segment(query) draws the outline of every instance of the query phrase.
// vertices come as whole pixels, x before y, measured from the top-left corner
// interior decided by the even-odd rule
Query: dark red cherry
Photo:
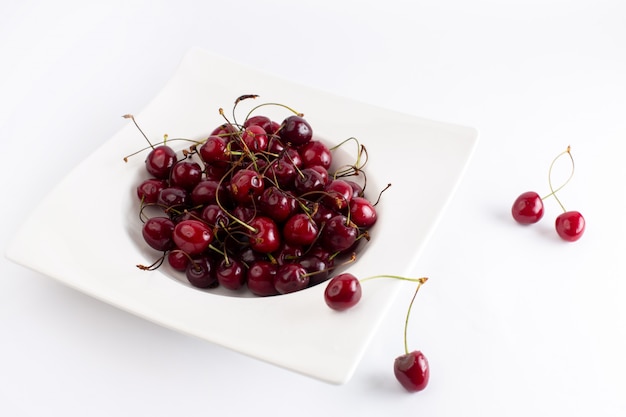
[[[325,180],[322,174],[318,171],[312,168],[305,168],[300,171],[300,174],[295,176],[294,183],[294,188],[299,195],[308,193],[317,192],[324,190],[325,186]]]
[[[225,288],[232,290],[238,290],[245,284],[246,272],[244,266],[240,260],[230,258],[232,259],[224,259],[217,265],[215,273],[219,284]]]
[[[324,293],[324,298],[327,305],[331,308],[338,311],[342,311],[352,307],[358,303],[362,295],[361,285],[358,279],[353,275],[349,273],[342,273],[332,278],[328,283]]]
[[[532,224],[538,222],[543,217],[544,211],[544,206],[541,197],[536,192],[531,191],[521,194],[515,201],[511,209],[512,216],[519,224]]]
[[[215,275],[213,261],[207,256],[203,256],[198,258],[197,258],[188,263],[185,273],[188,280],[192,286],[200,288],[213,288],[218,286],[218,282]]]
[[[176,225],[173,232],[173,240],[177,247],[188,254],[193,256],[201,253],[208,248],[213,239],[213,234],[209,227],[204,222],[197,220],[184,220]]]
[[[167,251],[173,247],[172,235],[175,225],[173,221],[167,217],[154,217],[147,220],[144,224],[142,230],[142,234],[148,245],[157,250],[162,251]]]
[[[143,181],[136,189],[139,200],[148,204],[157,203],[159,194],[162,189],[167,187],[167,181],[160,179],[152,178]]]
[[[170,174],[171,169],[177,161],[177,157],[175,151],[170,147],[166,145],[160,145],[152,149],[148,155],[145,162],[147,171],[156,178],[161,179],[168,179]]]
[[[296,169],[292,163],[287,161],[283,157],[270,163],[265,172],[265,176],[269,182],[282,189],[290,189],[292,186],[297,173]]]
[[[185,189],[175,186],[167,187],[161,190],[158,197],[157,202],[160,205],[164,208],[169,208],[180,209],[185,207],[188,205],[189,197],[188,193]]]
[[[276,222],[281,223],[289,217],[296,209],[298,204],[296,198],[292,195],[275,186],[267,187],[259,199],[259,209],[267,216],[271,218]]]
[[[167,253],[167,260],[170,266],[176,271],[185,272],[190,261],[189,256],[180,250],[172,250]]]
[[[218,180],[208,179],[203,179],[193,189],[190,194],[191,202],[195,205],[207,205],[216,203],[218,191],[220,194],[221,200],[224,200],[225,188]]]
[[[217,136],[225,138],[229,142],[234,138],[238,137],[239,133],[239,129],[232,124],[228,123],[224,123],[213,130],[209,136]]]
[[[326,205],[332,209],[339,211],[346,209],[349,205],[352,199],[353,191],[351,186],[346,181],[339,179],[331,180],[325,188],[326,195],[324,196],[323,200]]]
[[[309,286],[313,286],[325,281],[328,279],[330,271],[333,266],[333,260],[326,261],[317,256],[308,253],[301,257],[298,261],[307,272],[309,275]]]
[[[413,351],[396,358],[394,362],[394,373],[396,378],[405,389],[410,392],[417,392],[423,390],[428,385],[430,371],[428,361],[424,354],[420,351]]]
[[[246,280],[248,288],[253,294],[260,296],[270,296],[279,294],[274,285],[274,280],[277,270],[277,266],[270,261],[262,260],[257,260],[251,264],[247,271]]]
[[[274,279],[274,285],[276,290],[281,294],[286,294],[301,290],[307,287],[309,282],[309,278],[306,274],[306,270],[298,263],[290,263],[279,266]]]
[[[279,132],[280,137],[284,143],[290,143],[295,146],[303,145],[312,139],[313,132],[309,123],[302,117],[295,115],[287,117],[283,122],[283,125]]]
[[[556,218],[555,225],[556,230],[559,236],[564,240],[572,242],[577,241],[583,234],[585,230],[585,220],[581,213],[577,211],[568,211],[561,214]]]
[[[322,242],[323,246],[333,252],[339,252],[347,250],[355,244],[359,232],[357,227],[353,224],[349,222],[345,215],[336,215],[326,222],[325,226],[322,230]]]
[[[271,133],[269,129],[272,129],[272,122],[270,118],[266,116],[262,115],[256,115],[250,117],[244,121],[243,125],[244,129],[254,125],[260,126],[265,132]]]
[[[201,214],[201,218],[211,227],[216,228],[226,228],[230,223],[231,219],[218,204],[209,204],[204,207]]]
[[[178,186],[187,190],[190,191],[199,183],[202,177],[202,169],[198,163],[189,160],[185,160],[177,163],[172,167],[170,175],[170,184],[174,186]]]
[[[308,167],[316,165],[323,166],[327,171],[332,163],[332,154],[328,147],[322,142],[318,140],[310,140],[310,141],[298,149],[303,162],[303,167]]]

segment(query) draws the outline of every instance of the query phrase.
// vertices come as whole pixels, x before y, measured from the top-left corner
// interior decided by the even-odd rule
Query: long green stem
[[[408,326],[411,310],[418,292],[420,288],[427,280],[427,278],[421,278],[418,280],[418,284],[416,289],[414,293],[408,308],[405,320],[404,335],[404,344],[405,354],[409,354],[408,344],[407,339]]]
[[[542,198],[544,199],[550,196],[554,196],[557,202],[564,212],[567,210],[565,208],[556,194],[556,193],[566,186],[572,178],[574,174],[575,170],[575,165],[573,157],[570,151],[572,147],[568,146],[567,149],[555,157],[550,166],[548,174],[548,180],[549,186],[551,193]],[[551,178],[554,165],[559,158],[566,154],[569,156],[571,163],[571,171],[569,176],[565,182],[560,186],[554,190]]]

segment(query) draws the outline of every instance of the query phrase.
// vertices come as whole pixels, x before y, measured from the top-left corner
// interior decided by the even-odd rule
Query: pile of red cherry
[[[302,115],[295,112],[279,124],[262,115],[249,115],[241,124],[229,121],[215,128],[205,140],[196,142],[179,154],[165,141],[158,146],[151,145],[144,165],[149,176],[136,187],[143,224],[142,233],[147,245],[164,254],[159,262],[144,268],[153,269],[166,260],[173,269],[183,272],[191,285],[200,288],[214,288],[218,286],[232,290],[247,290],[260,297],[294,292],[327,280],[330,272],[340,263],[352,260],[358,244],[369,239],[369,230],[377,220],[375,205],[364,196],[365,174],[360,157],[354,165],[341,167],[331,171],[334,150],[313,137],[312,128]],[[362,145],[358,153],[364,153]]]
[[[144,134],[149,144],[145,166],[148,176],[136,187],[143,237],[148,245],[162,254],[151,266],[138,265],[139,269],[154,270],[166,262],[175,270],[182,272],[193,287],[214,288],[219,286],[236,291],[248,289],[253,295],[270,296],[295,292],[328,280],[332,270],[355,260],[359,243],[369,240],[369,230],[377,221],[376,205],[364,196],[367,180],[363,167],[367,160],[366,147],[359,145],[355,164],[333,167],[333,151],[347,141],[333,148],[314,138],[312,128],[302,115],[285,106],[294,113],[278,123],[263,115],[251,115],[261,105],[252,109],[242,123],[227,121],[215,128],[205,140],[195,142],[179,153],[167,144],[167,135],[162,144],[155,147]],[[416,282],[418,286],[408,310],[405,325],[405,353],[394,360],[394,375],[409,392],[423,391],[429,380],[428,360],[420,351],[408,351],[406,333],[410,311],[417,291],[427,278],[408,278],[379,274],[360,281],[384,277]],[[361,298],[361,283],[353,274],[343,273],[330,279],[324,293],[326,304],[334,310],[342,311],[355,306]],[[257,96],[247,95],[235,100],[235,109],[242,100]],[[125,115],[131,119],[143,134],[132,115]]]

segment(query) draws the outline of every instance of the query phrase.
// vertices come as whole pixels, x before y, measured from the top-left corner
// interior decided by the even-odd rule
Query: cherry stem
[[[408,344],[407,339],[408,326],[411,310],[418,292],[422,285],[426,282],[428,278],[421,278],[418,282],[417,288],[416,289],[410,302],[405,320],[404,335],[404,342],[405,354],[409,354]]]
[[[253,112],[260,108],[264,106],[277,106],[282,107],[293,113],[298,116],[303,117],[303,114],[288,106],[280,103],[276,103],[270,102],[268,103],[263,103],[256,106],[251,109],[246,116],[246,120],[250,117]]]
[[[380,275],[376,275],[361,279],[360,281],[363,282],[375,279],[383,278],[387,278],[396,279],[404,281],[415,282],[419,283],[420,285],[427,281],[429,279],[426,277],[414,278],[406,277],[395,275],[389,275],[384,274]]]
[[[132,120],[136,127],[140,132],[146,140],[152,149],[154,149],[154,146],[150,141],[146,135],[140,127],[132,114],[126,114],[121,117],[129,119],[128,118]]]
[[[570,151],[572,147],[568,146],[567,149],[555,157],[550,166],[548,174],[548,180],[549,186],[551,193],[542,198],[544,199],[553,196],[564,212],[567,210],[565,208],[556,194],[556,193],[566,186],[569,183],[573,176],[575,171],[575,165],[573,157]],[[559,158],[566,154],[569,156],[571,163],[571,171],[569,176],[565,182],[560,186],[554,190],[551,179],[553,167],[556,162]]]

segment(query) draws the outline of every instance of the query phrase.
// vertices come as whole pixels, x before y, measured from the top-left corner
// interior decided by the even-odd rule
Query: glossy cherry
[[[241,136],[241,140],[245,143],[247,147],[250,152],[255,153],[267,150],[268,144],[268,139],[266,131],[262,127],[258,125],[251,125],[244,128],[243,132]]]
[[[511,211],[513,217],[519,224],[532,224],[537,222],[544,216],[544,207],[542,198],[535,191],[529,191],[518,196],[512,206]]]
[[[350,202],[349,207],[350,218],[358,227],[365,228],[370,228],[377,222],[377,212],[374,206],[370,201],[363,197],[353,196]]]
[[[168,217],[154,217],[147,220],[144,224],[142,230],[142,234],[146,243],[153,248],[160,251],[166,251],[172,248],[174,243],[172,239],[172,236],[175,226],[174,222]]]
[[[395,377],[406,390],[410,392],[415,392],[422,391],[428,385],[430,374],[430,370],[427,358],[421,351],[416,350],[399,356],[395,359],[393,368]]]
[[[151,178],[145,180],[138,186],[136,190],[139,200],[149,204],[155,203],[157,202],[160,191],[168,186],[167,181],[161,179]]]
[[[577,211],[567,211],[557,216],[555,223],[555,227],[558,235],[564,240],[571,242],[576,241],[581,238],[585,230],[585,220],[581,213]]]
[[[276,265],[270,261],[262,260],[257,260],[252,263],[248,269],[246,278],[248,289],[254,294],[260,296],[270,296],[279,294],[274,285],[274,280],[278,269]]]
[[[425,389],[429,382],[430,372],[428,361],[424,354],[418,350],[409,351],[408,346],[407,337],[408,325],[411,312],[417,294],[422,285],[427,281],[427,278],[420,278],[416,289],[414,293],[408,308],[405,320],[404,333],[404,353],[396,358],[393,365],[394,375],[401,385],[409,392],[417,392]]]
[[[168,179],[171,169],[178,159],[176,153],[169,145],[160,145],[152,149],[148,155],[145,161],[146,168],[149,173],[156,178],[163,179]]]
[[[329,169],[332,163],[332,154],[328,147],[322,142],[318,140],[310,140],[309,142],[299,148],[298,150],[302,159],[304,168],[317,165],[322,166],[326,169]]]
[[[197,220],[184,220],[177,224],[174,229],[172,235],[174,242],[179,249],[193,256],[201,253],[206,250],[213,239],[213,234],[210,228],[204,222]]]
[[[281,139],[286,143],[290,143],[295,146],[304,145],[312,139],[313,133],[311,126],[303,117],[297,115],[293,115],[288,117],[283,121],[283,125],[279,132]]]
[[[285,241],[291,244],[304,246],[312,244],[317,239],[319,230],[317,225],[311,218],[310,216],[304,213],[297,213],[287,219],[283,227],[283,234]]]
[[[355,276],[349,273],[343,273],[336,276],[329,281],[324,292],[324,299],[327,305],[331,308],[338,311],[342,311],[350,308],[357,304],[361,298],[362,294],[361,284]]]
[[[264,216],[256,216],[250,221],[249,226],[253,229],[249,234],[249,243],[252,249],[261,253],[271,253],[277,250],[281,244],[281,236],[280,231],[276,223],[271,218]]]
[[[185,273],[188,280],[193,287],[204,288],[214,288],[219,284],[215,275],[213,261],[207,256],[203,256],[198,258],[197,258],[188,263]]]
[[[198,163],[190,160],[185,160],[178,162],[171,168],[170,177],[170,184],[173,186],[178,186],[187,190],[190,191],[199,183],[202,178],[202,168]]]
[[[239,290],[245,283],[246,273],[245,268],[241,261],[234,259],[222,259],[216,267],[215,272],[216,277],[220,285],[231,290]]]
[[[309,282],[309,277],[305,269],[299,263],[287,263],[279,267],[274,278],[274,288],[281,294],[286,294],[301,290],[307,287]]]
[[[353,246],[358,236],[359,232],[358,228],[353,223],[349,222],[346,216],[339,214],[331,218],[327,221],[325,226],[322,230],[322,236],[321,234],[322,243],[325,247],[334,252],[341,252],[346,250]]]

